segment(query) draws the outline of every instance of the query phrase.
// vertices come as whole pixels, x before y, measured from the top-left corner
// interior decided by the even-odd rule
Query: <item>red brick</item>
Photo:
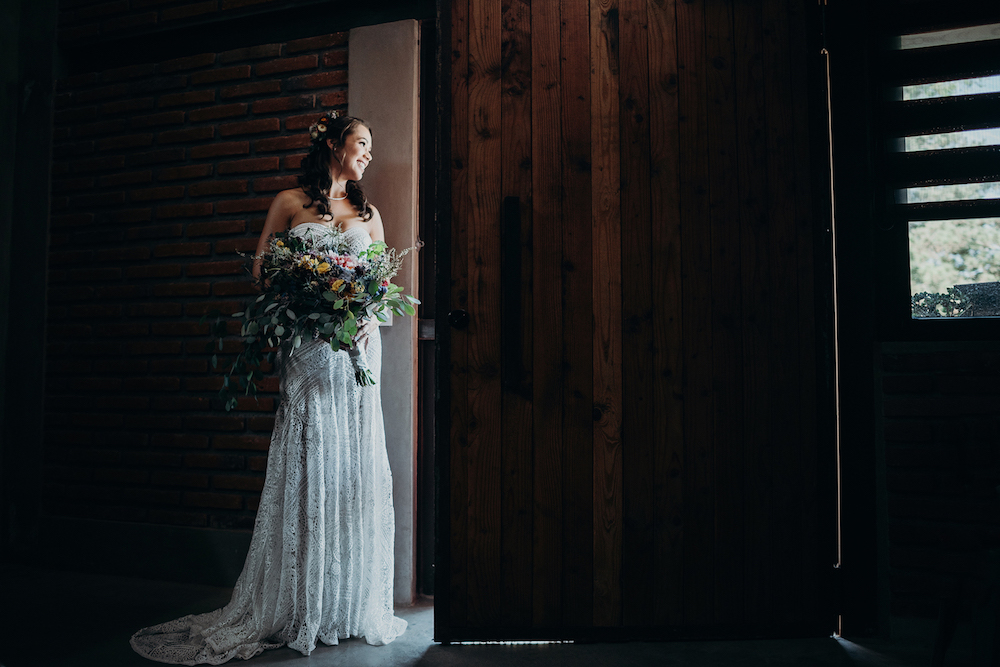
[[[152,331],[153,335],[175,338],[175,337],[194,336],[207,336],[210,331],[210,326],[208,323],[186,322],[174,322],[172,323],[156,323],[152,325]]]
[[[162,73],[169,73],[179,71],[183,71],[210,66],[215,63],[216,53],[203,53],[195,55],[170,60],[160,63],[159,70]]]
[[[157,134],[157,143],[164,144],[186,142],[202,141],[214,138],[214,127],[200,127],[180,130],[165,131]]]
[[[149,475],[148,471],[131,469],[100,469],[95,471],[94,478],[96,482],[124,484],[144,484],[148,481]]]
[[[201,378],[185,378],[184,383],[184,387],[185,391],[209,391],[216,392],[220,390],[222,386],[222,377],[203,377]]]
[[[125,209],[114,211],[111,215],[112,221],[116,223],[131,223],[151,220],[151,209]]]
[[[226,63],[275,57],[280,55],[281,44],[267,44],[252,47],[242,48],[227,51],[219,54],[219,63]]]
[[[119,83],[98,88],[81,91],[74,94],[74,102],[78,105],[85,104],[96,101],[119,97],[126,97],[130,91],[130,84]]]
[[[149,363],[149,372],[159,374],[205,374],[208,370],[208,362],[204,359],[197,359],[186,358],[182,359],[170,359],[154,360]]]
[[[190,195],[194,197],[210,195],[243,194],[247,193],[248,189],[246,180],[231,180],[229,181],[206,181],[190,185],[188,190]]]
[[[79,172],[113,170],[122,169],[125,165],[125,158],[121,156],[110,156],[104,157],[77,161],[73,163],[73,172]]]
[[[215,242],[215,252],[218,254],[231,254],[239,252],[246,253],[251,253],[255,252],[258,241],[255,237],[248,238],[228,239]],[[251,293],[249,292],[239,291],[234,293]],[[228,289],[223,287],[221,289]]]
[[[237,399],[237,405],[235,409],[239,411],[257,411],[270,413],[274,411],[274,402],[271,398],[260,396],[256,397],[242,396]]]
[[[130,343],[125,348],[126,353],[132,355],[146,356],[162,354],[179,354],[182,348],[180,341],[147,341]]]
[[[136,266],[127,268],[126,275],[129,278],[165,278],[180,277],[182,270],[181,266],[177,264],[149,264],[151,265]]]
[[[297,170],[301,168],[301,164],[306,156],[305,154],[298,154],[294,155],[288,155],[283,158],[283,165],[286,170]]]
[[[190,78],[192,85],[198,85],[216,82],[250,78],[251,70],[250,65],[237,65],[228,67],[214,69],[202,71],[192,74]]]
[[[115,133],[124,130],[127,126],[127,121],[124,119],[113,119],[90,123],[76,125],[73,129],[74,137],[81,138],[104,134]]]
[[[117,101],[105,103],[101,105],[101,116],[129,113],[152,109],[154,99],[151,97],[143,98],[129,98]]]
[[[75,305],[72,309],[72,314],[74,318],[88,318],[92,317],[99,318],[111,318],[120,316],[121,312],[121,306],[117,304],[89,304],[87,305]]]
[[[194,453],[185,455],[184,460],[184,466],[192,468],[210,468],[218,470],[244,470],[244,459],[243,455],[229,454],[205,453]],[[224,438],[233,436],[215,436],[215,438]]]
[[[57,150],[62,158],[69,156],[85,155],[93,153],[95,148],[95,142],[91,141],[84,141],[71,144],[64,144],[59,146]]]
[[[150,509],[147,517],[149,522],[157,524],[173,525],[197,527],[205,527],[209,524],[207,514],[200,512],[184,512]]]
[[[153,134],[137,134],[112,137],[105,138],[98,141],[97,146],[99,151],[118,150],[139,147],[150,146],[153,142]]]
[[[125,379],[125,390],[130,391],[156,392],[163,391],[177,391],[180,387],[180,379],[175,377],[132,377]]]
[[[277,93],[281,92],[281,82],[278,80],[269,80],[246,83],[228,87],[222,88],[221,95],[222,99],[227,99],[239,97],[260,96]]]
[[[109,192],[107,193],[98,193],[86,195],[77,195],[71,198],[71,204],[74,208],[81,207],[104,206],[110,206],[125,203],[125,195],[121,192]]]
[[[276,118],[262,118],[260,119],[228,123],[219,126],[220,137],[249,134],[255,134],[280,131],[280,121]]]
[[[294,110],[309,109],[313,108],[315,103],[315,95],[300,95],[296,96],[258,100],[253,102],[251,108],[252,113],[257,114],[272,114],[277,112]]]
[[[187,416],[184,420],[184,426],[185,430],[234,431],[242,431],[245,425],[243,417],[236,415],[193,415]]]
[[[265,431],[270,432],[273,430],[275,418],[272,416],[256,416],[248,418],[248,426],[251,431]],[[260,383],[260,388],[264,391],[277,391],[277,378],[265,378]]]
[[[87,107],[83,108],[63,109],[54,113],[53,120],[55,125],[75,125],[79,123],[94,120],[97,116],[97,107]]]
[[[212,175],[213,170],[213,166],[208,164],[200,164],[178,167],[174,167],[162,169],[157,172],[157,179],[163,181],[202,178]]]
[[[209,445],[209,437],[202,435],[174,433],[167,434],[152,434],[151,445],[157,447],[165,447],[191,449],[207,449]]]
[[[54,192],[64,193],[78,190],[91,189],[94,184],[94,177],[80,177],[82,178],[58,179],[53,179],[52,187]]]
[[[182,465],[182,455],[177,453],[142,451],[127,452],[124,457],[123,462],[127,465],[138,465],[146,468],[163,466],[178,467]]]
[[[141,239],[178,237],[182,235],[182,225],[178,224],[172,224],[170,225],[146,226],[133,228],[128,230],[127,235],[128,239]]]
[[[130,200],[136,202],[149,201],[181,198],[184,194],[184,186],[162,186],[158,187],[134,190],[130,194]]]
[[[103,71],[101,75],[101,82],[111,82],[146,77],[152,74],[155,69],[155,65],[146,63],[140,63]]]
[[[162,76],[154,79],[150,79],[133,84],[142,92],[146,92],[159,93],[166,90],[177,89],[182,89],[188,87],[188,79],[187,75],[180,74],[169,76]]]
[[[346,45],[348,42],[348,33],[345,31],[326,35],[296,40],[287,43],[285,51],[290,54],[305,51],[317,50]]]
[[[190,412],[205,411],[210,409],[210,399],[206,397],[182,396],[159,396],[154,399],[152,409],[156,411],[165,412]]]
[[[185,119],[185,111],[176,110],[174,111],[167,111],[141,116],[131,118],[131,127],[138,128],[177,124],[182,124]]]
[[[126,247],[122,248],[115,248],[99,251],[96,255],[96,260],[100,263],[126,261],[142,261],[149,258],[150,253],[148,248],[140,247]]]
[[[177,7],[165,9],[160,12],[160,21],[170,21],[183,19],[215,12],[218,11],[218,0],[208,0],[208,1],[184,5]]]
[[[160,284],[153,286],[153,292],[154,296],[204,296],[210,294],[210,287],[209,283],[170,283],[168,284]]]
[[[254,471],[266,471],[267,463],[267,456],[249,456],[247,459],[247,469]]]
[[[245,155],[249,153],[249,141],[235,141],[237,142],[216,143],[204,146],[197,146],[190,149],[191,157],[197,159],[227,155]]]
[[[188,264],[186,268],[186,276],[229,275],[240,274],[244,272],[245,262],[237,260],[233,261],[204,262]]]
[[[122,300],[135,298],[143,294],[143,288],[138,285],[133,285],[110,285],[98,287],[95,291],[95,298],[102,300]]]
[[[136,166],[183,160],[185,156],[185,150],[182,148],[171,148],[146,153],[129,156],[128,161],[129,166]]]
[[[101,176],[98,183],[103,187],[109,187],[145,183],[151,182],[152,178],[152,171],[139,171],[135,172],[123,172]]]
[[[298,187],[298,177],[289,175],[291,176],[285,176],[262,178],[254,179],[253,185],[255,193],[273,192]]]
[[[183,204],[159,206],[156,213],[157,219],[166,219],[182,217],[192,217],[207,216],[213,214],[213,204],[209,203],[204,203],[200,204]]]
[[[236,490],[260,492],[263,487],[263,477],[258,476],[240,475],[214,475],[212,478],[212,486],[214,489],[227,490]]]
[[[256,151],[263,152],[271,152],[282,151],[306,148],[310,145],[310,137],[305,132],[299,135],[276,137],[256,140],[254,144]]]
[[[188,303],[185,308],[185,315],[189,317],[199,317],[208,315],[214,311],[224,314],[228,314],[239,311],[244,308],[244,303],[239,301],[215,301],[213,302],[200,302]]]
[[[287,130],[302,130],[308,128],[323,115],[320,113],[312,113],[308,114],[288,117],[285,121],[285,126]]]
[[[339,49],[323,53],[323,66],[329,68],[346,66],[348,62],[348,51],[345,49]]]
[[[255,74],[258,76],[269,76],[275,74],[306,69],[315,69],[318,65],[318,56],[314,54],[281,59],[260,63],[255,66]]]
[[[118,18],[112,19],[102,22],[101,27],[101,31],[106,34],[111,33],[129,31],[138,28],[157,24],[157,12],[154,11],[141,14],[131,14]]]
[[[215,90],[200,90],[187,92],[168,94],[159,97],[158,104],[160,108],[177,106],[181,106],[210,103],[215,101],[216,94]]]
[[[212,440],[212,446],[217,449],[266,451],[269,447],[270,443],[270,436],[259,436],[237,435],[227,436],[215,435]]]
[[[245,220],[230,220],[228,221],[217,221],[197,223],[192,223],[186,226],[186,235],[189,237],[243,233],[246,231],[246,224]]]
[[[116,323],[114,324],[103,324],[95,326],[93,330],[95,336],[102,337],[126,337],[145,336],[149,334],[149,326],[141,323]]]
[[[273,171],[279,169],[279,159],[276,157],[266,157],[264,158],[256,158],[218,163],[217,170],[219,174],[245,173],[267,171]]]
[[[127,309],[128,317],[179,317],[182,313],[182,306],[178,303],[141,303],[137,304],[130,304]]]
[[[208,107],[194,110],[188,112],[189,121],[196,122],[241,116],[245,115],[248,107],[247,103],[235,103],[232,104]]]
[[[285,88],[289,91],[319,89],[345,85],[347,84],[347,72],[344,70],[333,70],[324,72],[285,79]]]
[[[184,506],[195,507],[200,507],[224,509],[241,509],[243,505],[242,497],[238,495],[203,492],[189,492],[184,494],[183,500]]]
[[[158,486],[177,486],[195,488],[208,488],[209,484],[209,477],[207,474],[177,471],[157,471],[152,474],[151,483]]]
[[[203,242],[197,243],[188,243],[166,244],[157,245],[154,250],[154,257],[169,257],[182,256],[186,257],[193,256],[205,256],[211,254],[211,248],[210,243]]]
[[[257,211],[264,211],[269,208],[274,197],[264,197],[260,198],[246,198],[235,200],[220,201],[215,204],[217,211],[221,214],[240,212]]]
[[[341,108],[346,107],[347,101],[348,91],[341,90],[322,94],[320,97],[320,106],[327,109],[336,108]]]

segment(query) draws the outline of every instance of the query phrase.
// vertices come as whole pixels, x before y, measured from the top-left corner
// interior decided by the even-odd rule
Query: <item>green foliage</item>
[[[971,305],[969,299],[957,289],[949,287],[945,293],[934,293],[922,292],[911,296],[911,311],[914,318],[961,317]]]
[[[910,282],[912,293],[946,293],[949,288],[959,284],[982,282],[992,282],[1000,280],[1000,218],[911,222],[909,226]]]

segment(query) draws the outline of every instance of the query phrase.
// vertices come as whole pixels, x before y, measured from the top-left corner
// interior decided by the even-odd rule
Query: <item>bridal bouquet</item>
[[[272,235],[267,250],[252,259],[261,259],[260,284],[263,292],[242,311],[233,314],[241,323],[240,335],[244,345],[223,377],[222,395],[228,412],[236,406],[238,393],[257,395],[255,381],[263,377],[258,367],[264,360],[273,361],[275,348],[287,343],[289,353],[293,354],[303,341],[321,338],[335,350],[346,348],[354,366],[356,383],[363,386],[376,384],[362,352],[354,342],[360,322],[375,318],[385,323],[387,310],[399,316],[415,314],[414,306],[419,301],[391,282],[408,250],[398,253],[379,240],[357,255],[349,251],[342,232],[331,229],[321,233],[308,232],[302,237],[283,232]],[[215,331],[220,349],[227,330],[225,322],[218,319]],[[213,366],[217,366],[217,357],[212,355]]]

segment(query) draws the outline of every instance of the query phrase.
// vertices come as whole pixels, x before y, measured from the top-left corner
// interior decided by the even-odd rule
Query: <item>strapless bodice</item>
[[[366,230],[361,227],[352,227],[343,232],[323,223],[315,222],[304,222],[293,227],[289,230],[290,234],[302,237],[308,234],[318,241],[327,240],[330,247],[337,246],[340,252],[348,252],[355,255],[364,250],[372,243],[372,239]]]

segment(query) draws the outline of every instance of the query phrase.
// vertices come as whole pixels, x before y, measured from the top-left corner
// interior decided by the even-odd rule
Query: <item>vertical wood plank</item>
[[[792,98],[787,0],[763,0],[764,69],[769,75],[769,85],[765,91],[765,111],[767,118],[767,163],[770,237],[771,277],[768,296],[771,300],[771,361],[776,382],[772,386],[769,414],[773,423],[781,423],[781,429],[774,431],[773,450],[768,456],[775,480],[791,479],[802,475],[801,407],[788,413],[788,405],[799,406],[798,377],[799,314],[798,308],[797,259],[798,247],[794,222],[795,180],[791,177],[798,163],[793,148],[792,124],[781,120],[792,108]],[[771,568],[774,573],[772,591],[774,608],[769,624],[781,627],[796,627],[802,623],[805,600],[801,600],[799,583],[804,559],[801,528],[797,520],[800,489],[796,485],[777,483],[771,491],[770,500],[774,539],[772,543]]]
[[[532,625],[532,440],[532,407],[530,401],[532,346],[532,277],[531,156],[532,124],[528,120],[531,116],[531,77],[530,8],[525,0],[507,0],[502,6],[501,49],[501,187],[503,196],[518,196],[520,201],[521,237],[517,246],[522,254],[522,272],[515,285],[511,276],[500,276],[504,290],[521,289],[521,331],[502,323],[504,337],[521,336],[522,358],[518,360],[523,374],[521,385],[514,390],[504,391],[502,401],[502,528],[501,532],[502,564],[501,575],[503,595],[500,600],[502,622],[509,627]]]
[[[683,558],[683,502],[684,440],[682,288],[678,90],[676,19],[674,0],[653,0],[649,6],[649,67],[651,238],[650,253],[655,259],[656,274],[651,283],[654,350],[652,360],[655,381],[653,395],[655,406],[653,427],[655,443],[655,567],[652,586],[656,599],[655,622],[659,625],[679,626],[683,617],[684,581]]]
[[[563,529],[563,621],[566,626],[588,627],[593,624],[594,597],[593,430],[593,293],[591,205],[591,140],[589,4],[578,0],[561,0],[560,56],[563,187],[561,201],[563,216],[563,356],[564,370],[563,440],[564,518]]]
[[[676,5],[678,38],[680,161],[684,168],[680,171],[680,183],[682,232],[684,373],[684,521],[684,624],[695,627],[710,625],[713,618],[715,555],[714,530],[714,453],[712,447],[712,380],[713,374],[711,309],[712,261],[709,210],[708,141],[706,121],[706,81],[704,0],[694,0]]]
[[[469,498],[468,487],[469,469],[468,446],[469,419],[468,410],[468,330],[453,328],[450,334],[450,404],[451,434],[449,442],[450,506],[450,567],[448,595],[448,617],[443,624],[447,627],[460,627],[468,624],[468,516]],[[451,0],[451,92],[452,102],[450,130],[452,210],[451,223],[451,308],[468,310],[468,234],[469,200],[468,177],[468,0]]]
[[[620,163],[618,98],[619,54],[619,13],[617,0],[591,0],[591,82],[592,182],[593,268],[595,277],[593,298],[594,358],[594,625],[615,626],[621,623],[621,527],[622,523],[621,438],[622,390],[621,272]]]
[[[533,567],[533,620],[536,627],[554,628],[562,623],[562,569],[563,492],[562,461],[563,385],[562,250],[563,218],[560,203],[562,196],[560,42],[560,13],[558,3],[536,2],[531,5],[531,39],[532,69],[531,90],[533,139],[531,143],[532,185],[532,232],[536,251],[533,256],[533,323],[536,332],[533,349],[533,391],[532,395],[534,454]]]
[[[658,444],[653,433],[653,416],[659,407],[653,401],[653,366],[652,295],[653,267],[650,203],[649,61],[646,0],[620,0],[620,87],[621,177],[622,290],[623,334],[628,343],[624,348],[622,367],[622,489],[623,515],[622,538],[622,624],[626,626],[646,626],[652,623],[655,611],[654,587],[650,586],[649,576],[656,568],[654,557],[654,517],[655,451]]]
[[[731,628],[741,627],[743,618],[743,504],[742,371],[741,302],[737,286],[740,282],[740,241],[738,200],[732,195],[737,189],[737,154],[740,149],[736,120],[732,4],[727,3],[706,3],[706,66],[707,105],[708,159],[710,172],[711,296],[712,362],[714,370],[712,396],[712,420],[715,479],[715,578],[714,625]]]
[[[739,198],[741,209],[741,296],[743,307],[744,384],[744,439],[747,444],[744,459],[744,480],[745,616],[750,627],[759,628],[763,618],[770,614],[772,598],[769,591],[772,565],[769,558],[771,536],[768,500],[772,483],[770,458],[772,437],[769,398],[774,381],[768,343],[771,313],[767,291],[770,285],[769,236],[766,170],[760,167],[766,164],[766,124],[764,95],[767,82],[763,59],[761,5],[759,0],[740,0],[736,5],[736,49],[741,55],[737,62],[738,133],[741,138],[741,150],[738,157],[739,181]]]
[[[501,16],[499,0],[471,0],[469,15],[469,153],[468,172],[470,201],[469,220],[469,309],[470,317],[468,347],[469,369],[468,383],[469,399],[469,539],[468,606],[470,623],[479,626],[500,622],[501,572],[501,433],[500,335],[501,331],[500,298],[501,279],[500,234],[501,193],[500,188],[501,133],[500,112],[500,32]]]

